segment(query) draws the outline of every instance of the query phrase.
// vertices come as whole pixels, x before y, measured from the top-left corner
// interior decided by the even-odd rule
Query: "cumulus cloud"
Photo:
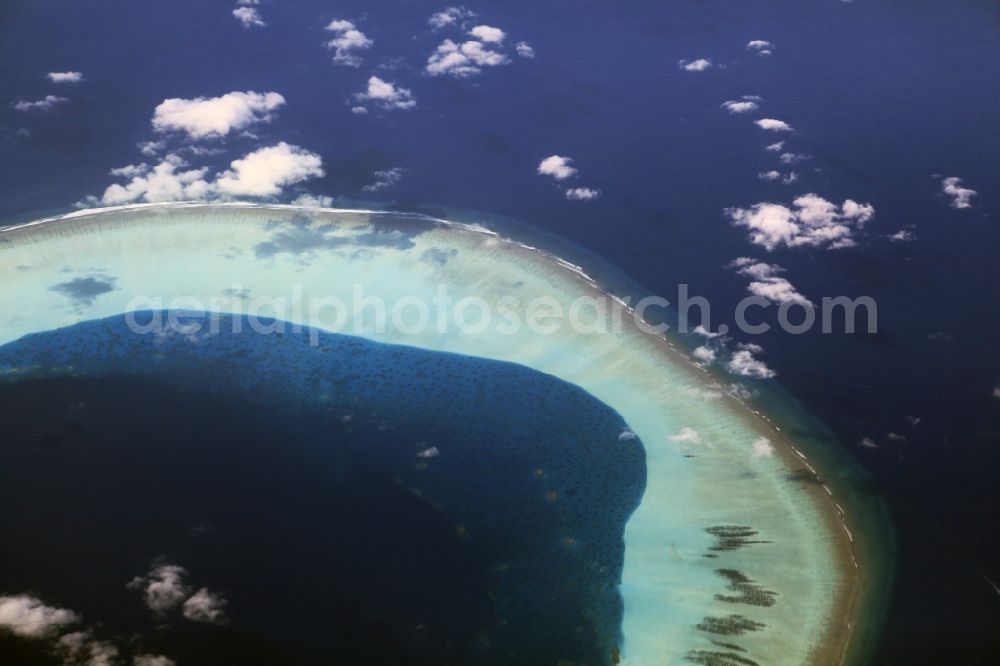
[[[111,184],[100,197],[88,197],[86,203],[92,205],[99,204],[109,206],[138,202],[154,203],[176,201],[222,199],[240,197],[268,197],[280,195],[284,187],[325,175],[320,156],[297,146],[281,142],[276,145],[259,149],[231,162],[230,167],[211,181],[208,177],[209,169],[204,167],[187,169],[187,162],[176,154],[167,154],[159,164],[151,167],[145,164],[131,165],[112,170],[113,175],[131,178],[127,184]]]
[[[215,188],[220,194],[236,197],[242,196],[263,197],[279,195],[283,187],[325,175],[320,156],[297,146],[281,142],[276,145],[259,149],[231,163],[231,168],[219,175],[215,183]]]
[[[772,181],[780,181],[785,185],[792,184],[798,181],[798,174],[794,172],[783,173],[776,170],[772,170],[758,173],[759,180]]]
[[[133,666],[175,666],[176,662],[164,656],[160,655],[143,654],[135,656],[133,660]]]
[[[483,25],[477,25],[468,31],[468,34],[476,38],[482,42],[489,43],[502,44],[507,34],[502,30],[493,26]]]
[[[860,443],[862,447],[869,448],[877,448],[877,444],[872,438],[868,437],[863,437]]]
[[[484,67],[493,67],[507,64],[511,61],[505,54],[492,48],[482,41],[469,40],[459,44],[447,38],[437,48],[428,59],[425,69],[426,73],[432,76],[445,75],[450,75],[457,78],[467,78],[479,74]]]
[[[335,52],[333,61],[337,64],[359,68],[363,61],[356,52],[373,47],[373,42],[350,21],[346,20],[334,20],[326,26],[325,30],[333,33],[335,37],[326,43],[327,47]]]
[[[633,431],[629,429],[625,429],[620,432],[618,437],[619,441],[631,441],[637,439],[637,434]]]
[[[774,44],[769,41],[763,40],[750,40],[746,46],[747,50],[754,52],[758,55],[763,56],[772,55],[774,48]]]
[[[998,386],[993,389],[992,394],[993,397],[1000,399],[1000,386]]]
[[[366,192],[378,192],[390,188],[396,184],[402,179],[404,171],[401,167],[398,167],[387,170],[374,171],[375,181],[372,183],[361,188]]]
[[[66,626],[79,622],[81,618],[78,614],[66,609],[48,606],[38,599],[28,595],[16,595],[14,596],[0,596],[0,627],[18,636],[26,638],[45,638],[53,635]]]
[[[695,72],[705,71],[713,66],[712,60],[701,58],[692,61],[684,60],[678,61],[678,67],[686,71]]]
[[[785,132],[793,131],[793,128],[785,122],[777,119],[767,118],[756,120],[755,124],[762,129],[770,131]]]
[[[119,649],[109,642],[94,639],[90,631],[82,631],[63,635],[57,643],[56,650],[66,666],[116,666],[119,662]]]
[[[717,357],[716,351],[707,345],[702,345],[693,350],[693,356],[698,360],[704,363],[709,364],[713,363]]]
[[[683,427],[676,435],[670,436],[669,440],[676,442],[680,442],[694,444],[702,444],[702,439],[699,433],[694,429],[690,427]]]
[[[811,159],[811,156],[806,154],[786,152],[781,154],[779,158],[782,163],[790,165]]]
[[[756,111],[759,107],[756,100],[745,97],[740,100],[731,100],[724,102],[721,106],[732,114],[741,114]]]
[[[773,456],[774,448],[769,439],[765,437],[761,437],[752,442],[752,455],[754,458],[765,457]]]
[[[150,157],[156,156],[157,155],[166,148],[166,142],[161,140],[157,141],[146,141],[138,143],[137,147],[143,155]]]
[[[516,53],[523,58],[535,58],[535,52],[532,46],[531,46],[525,41],[519,41],[515,46]]]
[[[749,345],[735,352],[734,352],[726,366],[728,371],[734,374],[763,379],[775,377],[777,373],[769,368],[764,362],[756,358],[755,354],[761,353],[761,347],[754,345]]]
[[[812,302],[798,292],[788,280],[778,275],[785,270],[778,265],[765,263],[746,257],[741,257],[731,262],[730,267],[735,269],[739,274],[747,276],[752,280],[748,286],[748,290],[751,294],[765,298],[770,301],[778,304],[787,303],[794,303],[813,308]]]
[[[332,207],[334,201],[332,197],[319,195],[321,196],[309,194],[301,194],[289,203],[293,205],[311,208],[327,208]]]
[[[249,29],[255,27],[264,27],[266,25],[257,9],[253,7],[243,6],[239,6],[232,11],[232,14],[243,27]]]
[[[475,17],[474,13],[468,10],[463,6],[453,6],[435,13],[428,20],[429,25],[434,29],[440,29],[455,24],[460,21]]]
[[[916,235],[910,230],[906,229],[902,229],[886,237],[892,242],[910,242],[916,239]]]
[[[961,186],[962,179],[957,177],[947,177],[942,180],[942,189],[943,193],[951,198],[950,207],[957,209],[967,209],[972,207],[971,201],[972,197],[977,196],[977,191],[967,188]]]
[[[593,189],[588,187],[577,187],[577,188],[566,189],[565,196],[568,200],[581,201],[593,200],[600,197],[600,190]]]
[[[354,99],[359,102],[370,102],[386,110],[400,110],[411,109],[416,106],[416,101],[412,94],[411,90],[397,87],[394,83],[388,82],[374,75],[369,78],[367,88],[365,92],[355,94]]]
[[[167,564],[159,564],[152,569],[144,576],[138,576],[128,583],[127,589],[134,590],[142,592],[145,605],[155,613],[162,614],[180,605],[190,593],[190,589],[186,582],[188,575],[187,570],[180,566]]]
[[[219,97],[209,98],[200,97],[193,99],[170,98],[163,101],[155,108],[152,123],[154,129],[159,132],[177,131],[185,133],[191,140],[224,137],[233,130],[241,130],[257,124],[271,122],[276,110],[285,104],[285,98],[277,92],[260,93],[248,91],[244,92],[231,92]]]
[[[563,180],[573,176],[577,173],[577,169],[571,166],[573,160],[568,157],[556,155],[552,155],[542,160],[537,167],[538,174],[551,176],[557,180]]]
[[[782,151],[785,143],[784,141],[780,141],[771,144],[765,147],[766,151],[774,152],[778,152]]]
[[[209,194],[210,186],[204,179],[208,169],[204,168],[180,170],[186,166],[186,162],[176,154],[168,154],[159,164],[151,168],[144,164],[128,166],[113,170],[114,175],[134,174],[126,185],[114,184],[109,186],[99,200],[101,204],[110,206],[142,201],[153,203],[200,199]]]
[[[83,73],[76,71],[67,71],[65,72],[48,72],[47,77],[51,82],[59,84],[64,83],[75,83],[83,81],[84,77]]]
[[[725,211],[733,225],[750,229],[750,241],[770,251],[780,246],[795,247],[822,247],[830,249],[849,247],[856,245],[853,235],[874,216],[874,208],[869,204],[862,204],[847,198],[840,207],[815,194],[807,194],[794,199],[792,207],[764,202],[753,205],[749,209],[739,208],[730,208]]]
[[[227,600],[217,593],[212,592],[205,588],[202,588],[183,603],[183,616],[190,621],[205,623],[218,624],[225,622],[225,608],[228,604]]]
[[[69,102],[67,98],[54,95],[48,95],[44,98],[36,101],[19,101],[13,104],[14,109],[21,112],[41,112],[48,111],[62,104]]]
[[[717,338],[722,337],[722,333],[710,331],[704,325],[700,324],[693,329],[693,333],[707,339],[713,339]]]

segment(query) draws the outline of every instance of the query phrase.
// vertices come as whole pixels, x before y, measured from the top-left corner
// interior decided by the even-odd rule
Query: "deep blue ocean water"
[[[83,614],[105,640],[140,635],[140,647],[191,664],[339,663],[370,664],[606,663],[619,638],[622,532],[645,484],[644,451],[639,439],[618,440],[625,424],[617,414],[576,387],[521,366],[326,335],[313,347],[308,332],[278,336],[253,333],[245,319],[238,335],[227,321],[217,337],[137,336],[119,316],[29,337],[0,348],[0,369],[27,368],[0,383],[0,417],[6,428],[0,459],[0,515],[5,545],[0,590],[32,593]],[[127,582],[157,563],[184,566],[194,582],[222,592],[228,600],[228,626],[208,627],[148,612]]]
[[[263,2],[267,29],[244,31],[231,17],[232,3],[183,1],[126,8],[117,3],[36,1],[0,3],[0,221],[26,220],[42,210],[64,210],[110,183],[108,169],[140,161],[135,142],[154,138],[148,123],[154,106],[167,97],[214,96],[234,90],[278,90],[289,102],[272,124],[259,127],[260,139],[229,139],[228,154],[205,158],[218,166],[264,142],[287,140],[322,154],[328,176],[306,184],[311,193],[358,198],[375,170],[403,167],[406,175],[385,197],[410,205],[452,205],[498,213],[565,236],[629,272],[650,291],[672,297],[679,282],[710,299],[717,313],[731,312],[747,283],[723,266],[744,254],[781,264],[794,285],[808,297],[873,295],[879,305],[879,335],[768,334],[757,339],[780,380],[858,456],[890,503],[899,538],[897,582],[878,663],[995,663],[1000,647],[996,626],[998,596],[985,579],[1000,580],[1000,545],[993,518],[1000,500],[994,473],[1000,463],[1000,403],[990,392],[1000,382],[997,157],[1000,147],[1000,6],[990,0],[698,2],[481,2],[470,6],[483,20],[531,43],[538,55],[464,81],[424,77],[419,70],[440,37],[426,31],[426,17],[442,7],[429,2]],[[852,250],[762,250],[725,222],[723,208],[770,200],[785,203],[808,190],[838,202],[848,197],[874,204],[877,214]],[[761,147],[777,138],[719,110],[720,102],[746,94],[761,95],[764,114],[789,121],[798,131],[788,145],[813,156],[798,186],[784,187],[755,178],[774,161]],[[344,101],[375,71],[415,91],[418,108],[357,119]],[[377,43],[358,70],[332,65],[321,27],[334,18],[352,18]],[[554,153],[572,155],[583,183],[603,190],[597,202],[572,204],[534,171],[539,159]],[[953,175],[979,192],[971,210],[952,210],[940,195],[940,177]],[[71,102],[49,114],[25,116],[9,102],[65,93]],[[86,83],[53,89],[43,74],[68,69],[84,71]],[[727,67],[694,74],[677,69],[677,60],[708,56]],[[777,47],[771,58],[749,57],[743,45],[750,39],[770,39]],[[891,244],[884,235],[912,227],[916,241]],[[863,437],[875,439],[878,449],[860,447]],[[393,71],[377,67],[401,57]]]

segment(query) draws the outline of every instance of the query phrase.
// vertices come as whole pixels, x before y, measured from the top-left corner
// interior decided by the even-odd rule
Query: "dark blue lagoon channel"
[[[621,580],[625,524],[642,497],[646,480],[645,449],[616,412],[577,386],[516,364],[305,330],[280,334],[257,333],[245,318],[223,315],[216,332],[135,334],[120,315],[33,334],[0,347],[0,525],[4,525],[0,593],[30,592],[84,635],[85,650],[102,645],[126,657],[163,654],[181,664],[596,664],[616,662],[622,622]],[[73,647],[66,633],[56,646],[15,635],[0,636],[0,664],[62,663]],[[189,314],[184,321],[206,324],[205,315]]]

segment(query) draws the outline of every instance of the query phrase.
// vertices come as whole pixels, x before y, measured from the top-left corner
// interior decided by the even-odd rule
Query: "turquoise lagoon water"
[[[621,623],[609,662],[648,664],[681,662],[804,663],[849,633],[863,649],[868,626],[848,626],[859,617],[857,600],[872,598],[858,583],[854,557],[861,555],[862,584],[885,569],[879,548],[868,550],[871,527],[880,520],[862,515],[863,501],[850,495],[854,471],[832,457],[816,468],[816,447],[804,441],[817,433],[774,425],[801,419],[790,402],[777,422],[759,415],[720,389],[719,379],[687,360],[671,340],[642,332],[627,319],[621,330],[582,334],[564,327],[547,334],[523,326],[512,332],[430,327],[382,326],[369,309],[358,316],[308,307],[322,298],[353,302],[355,285],[391,303],[414,298],[431,303],[445,284],[453,301],[472,295],[495,309],[504,297],[514,296],[524,303],[541,296],[566,306],[578,298],[604,295],[598,283],[574,266],[480,228],[436,222],[417,215],[361,211],[307,211],[286,207],[190,204],[96,211],[5,231],[0,238],[0,343],[11,343],[28,334],[116,316],[130,310],[204,308],[243,316],[251,304],[268,298],[280,320],[389,344],[518,364],[579,387],[611,409],[628,425],[607,446],[641,440],[645,456],[645,491],[624,527],[620,579]],[[614,476],[589,462],[590,474]]]

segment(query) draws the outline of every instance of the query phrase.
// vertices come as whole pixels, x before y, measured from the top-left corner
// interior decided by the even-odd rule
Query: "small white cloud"
[[[355,94],[354,98],[359,102],[371,102],[386,110],[404,110],[416,107],[416,101],[413,96],[411,90],[397,87],[394,83],[388,82],[374,75],[369,78],[367,88],[365,92]]]
[[[67,634],[61,637],[56,645],[56,652],[63,658],[64,666],[117,666],[119,662],[119,650],[111,643],[94,639],[89,630]]]
[[[143,654],[135,656],[133,660],[133,666],[175,666],[176,662],[167,657],[160,655]]]
[[[449,26],[466,19],[474,18],[476,15],[462,6],[454,6],[447,8],[432,15],[428,20],[429,25],[434,29],[440,29]]]
[[[712,339],[722,337],[722,333],[709,331],[704,325],[700,324],[693,329],[693,333],[700,336],[708,339]]]
[[[869,448],[877,448],[878,446],[876,442],[872,438],[868,437],[863,437],[860,443],[862,447]]]
[[[922,420],[921,418],[913,415],[908,415],[906,418],[908,423],[911,427],[919,424]],[[995,396],[1000,398],[1000,395]]]
[[[271,122],[276,110],[285,104],[285,98],[277,92],[260,93],[248,91],[244,92],[231,92],[219,97],[186,99],[176,98],[166,99],[155,108],[152,123],[154,130],[161,132],[177,131],[185,133],[192,140],[223,137],[235,130],[242,130],[257,124]]]
[[[215,183],[215,187],[221,195],[236,197],[244,196],[259,197],[275,196],[281,193],[283,187],[325,175],[320,156],[297,146],[281,142],[276,145],[258,149],[239,159],[232,161],[230,169],[220,174]]]
[[[793,131],[793,128],[785,122],[781,120],[769,118],[766,118],[755,121],[755,124],[762,129],[770,131],[782,132],[783,131],[788,132]]]
[[[747,257],[741,257],[731,262],[730,267],[736,269],[739,274],[747,276],[752,280],[748,286],[748,290],[751,294],[762,297],[777,304],[792,303],[809,307],[813,307],[812,302],[798,292],[788,280],[777,275],[785,271],[780,266],[757,261]]]
[[[484,67],[493,67],[507,64],[511,61],[506,55],[487,46],[482,41],[470,40],[459,44],[447,38],[437,48],[428,59],[425,72],[431,76],[435,76],[447,74],[457,78],[467,78],[479,74]]]
[[[757,55],[763,56],[772,55],[774,48],[774,44],[769,41],[763,40],[752,40],[746,44],[746,49],[757,53]]]
[[[600,190],[594,189],[587,187],[577,187],[577,188],[566,189],[565,196],[568,200],[579,201],[586,201],[596,199],[600,197]]]
[[[773,378],[777,373],[772,370],[762,361],[756,358],[752,349],[742,349],[735,352],[730,359],[726,366],[729,372],[739,375],[757,378]]]
[[[811,156],[806,154],[786,152],[781,154],[779,159],[784,164],[790,165],[811,159]]]
[[[359,105],[360,106],[355,106],[351,108],[351,112],[356,115],[367,115],[369,112],[367,108]]]
[[[713,363],[717,359],[717,354],[715,350],[705,345],[702,345],[693,350],[693,356],[697,359],[707,364]]]
[[[944,194],[952,198],[950,206],[956,209],[967,209],[972,207],[971,201],[972,197],[977,196],[977,192],[971,189],[960,186],[962,179],[957,177],[949,177],[942,180],[942,190]]]
[[[166,142],[161,140],[162,141],[147,141],[138,143],[137,146],[142,154],[149,157],[156,156],[166,148]]]
[[[725,211],[733,225],[747,227],[751,232],[750,241],[771,251],[780,246],[795,247],[825,247],[829,249],[837,249],[857,245],[852,236],[868,221],[874,216],[874,208],[869,204],[861,204],[848,198],[840,207],[815,194],[807,194],[794,199],[792,208],[772,203],[758,203],[748,209],[730,208]]]
[[[756,101],[745,99],[741,100],[731,100],[724,102],[721,106],[732,114],[742,114],[758,110],[759,107]]]
[[[771,144],[765,147],[766,151],[774,152],[778,152],[782,151],[785,144],[785,141],[780,141]]]
[[[335,52],[333,61],[337,64],[359,68],[364,60],[355,52],[371,48],[374,43],[350,21],[344,20],[333,20],[324,29],[333,33],[335,37],[326,43],[327,47]]]
[[[912,230],[902,229],[886,237],[892,242],[910,242],[916,239],[916,236]]]
[[[301,206],[311,208],[329,208],[333,206],[334,198],[327,196],[320,196],[309,194],[301,194],[290,202],[291,205]]]
[[[468,34],[483,42],[497,44],[502,44],[507,34],[502,30],[498,28],[486,25],[477,25],[467,32]]]
[[[620,432],[618,437],[619,441],[631,441],[637,439],[637,434],[629,429],[625,429]]]
[[[890,432],[886,435],[888,440],[898,442],[906,442],[907,438],[903,435],[894,432]]]
[[[80,621],[80,616],[75,612],[65,609],[48,606],[38,599],[28,595],[16,595],[14,596],[0,596],[0,627],[18,636],[26,638],[46,638],[56,633],[66,626]]]
[[[786,185],[792,184],[798,181],[798,174],[794,172],[783,173],[776,170],[771,170],[764,172],[759,172],[757,177],[761,180],[773,182],[778,181]]]
[[[548,175],[553,177],[557,180],[563,180],[573,176],[577,173],[577,169],[571,166],[573,160],[569,157],[553,155],[546,158],[540,162],[537,168],[537,173],[543,175]]]
[[[51,72],[47,74],[47,77],[51,82],[59,84],[66,83],[77,83],[84,80],[84,76],[82,72],[74,71],[68,71],[64,72]]]
[[[362,191],[371,193],[381,191],[390,188],[396,184],[402,179],[404,171],[401,167],[398,167],[387,170],[374,171],[375,180],[373,183],[362,187]]]
[[[423,459],[430,459],[438,457],[440,454],[439,448],[432,446],[422,450],[417,453],[417,457]]]
[[[183,616],[190,621],[215,624],[225,623],[225,608],[228,604],[227,600],[217,593],[212,592],[205,588],[202,588],[183,603]]]
[[[699,433],[691,427],[684,427],[675,435],[669,437],[670,441],[694,444],[702,444],[702,439]]]
[[[530,59],[535,57],[535,52],[532,46],[531,46],[525,41],[519,41],[515,46],[515,50],[520,57]]]
[[[48,111],[62,104],[69,102],[67,98],[54,95],[48,95],[44,98],[36,101],[18,101],[12,105],[17,111],[24,112],[41,112]]]
[[[769,439],[765,437],[760,437],[752,443],[752,457],[756,458],[763,457],[771,457],[774,452],[774,448]]]
[[[1000,386],[998,386],[993,389],[992,394],[993,397],[1000,399]]]
[[[129,165],[122,167],[110,169],[109,175],[116,177],[131,178],[143,175],[149,171],[149,166],[144,163],[137,165]]]
[[[155,613],[162,614],[180,605],[191,590],[186,583],[188,573],[185,568],[175,565],[164,564],[156,566],[145,576],[136,577],[127,584],[127,589],[141,591],[146,606]]]
[[[710,59],[700,58],[692,61],[684,60],[678,61],[678,67],[689,72],[697,72],[704,71],[712,67],[713,63]]]
[[[232,14],[243,27],[249,29],[255,27],[262,27],[267,26],[259,12],[256,8],[245,6],[240,6],[233,10]]]

